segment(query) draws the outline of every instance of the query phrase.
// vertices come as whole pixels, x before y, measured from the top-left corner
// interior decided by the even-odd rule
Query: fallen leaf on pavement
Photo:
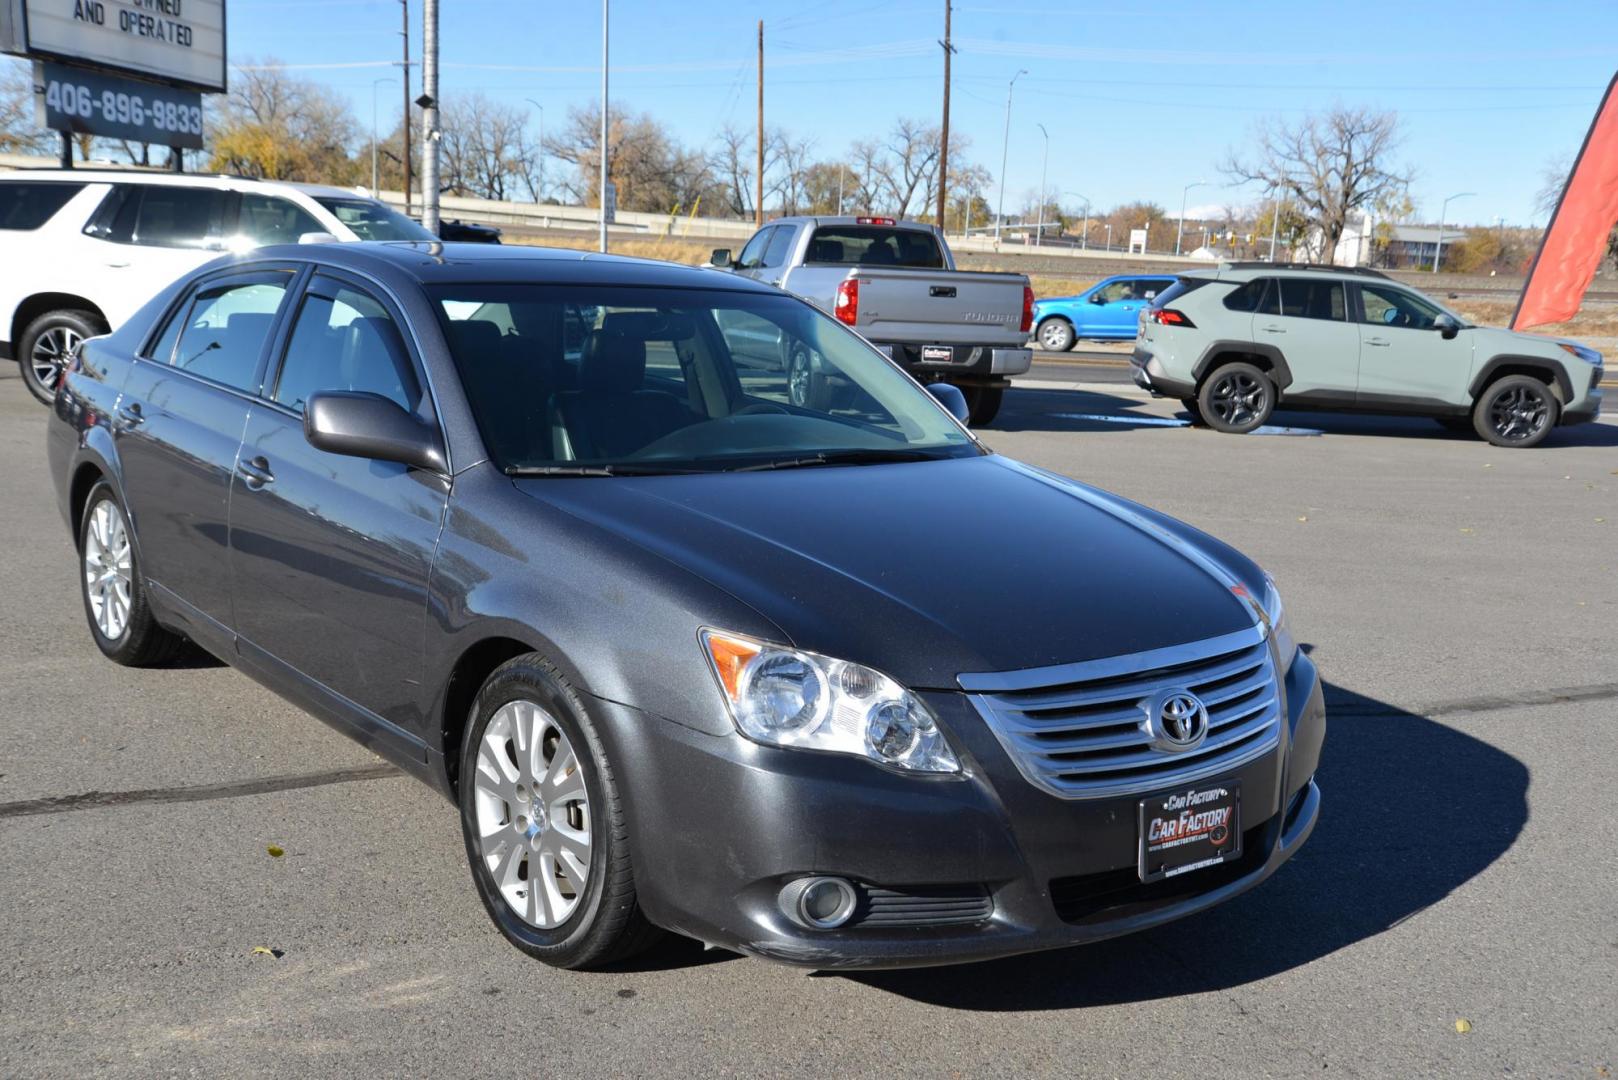
[[[251,951],[251,955],[266,955],[278,959],[284,956],[285,952],[281,949],[263,946],[255,946]]]
[[[1472,1029],[1472,1025],[1469,1020],[1463,1018],[1455,1020],[1455,1029],[1458,1033],[1463,1034],[1469,1033]]]
[[[283,848],[274,844],[269,844],[266,849],[268,854],[273,858],[281,858],[285,853]]]

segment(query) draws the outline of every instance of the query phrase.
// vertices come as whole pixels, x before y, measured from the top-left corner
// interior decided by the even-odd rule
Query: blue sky
[[[1204,178],[1214,184],[1191,192],[1191,206],[1249,202],[1256,191],[1226,188],[1216,166],[1264,114],[1291,117],[1338,102],[1399,110],[1405,139],[1399,158],[1417,171],[1411,193],[1423,217],[1433,218],[1446,194],[1477,192],[1451,204],[1450,218],[1467,223],[1540,221],[1533,205],[1546,162],[1576,150],[1618,61],[1618,3],[1471,3],[1371,0],[1349,5],[1286,1],[1056,4],[1053,0],[956,0],[952,131],[970,137],[969,157],[998,175],[1008,81],[1020,68],[1011,119],[1007,209],[1038,188],[1044,143],[1036,123],[1050,131],[1048,186],[1105,207],[1134,197],[1155,200],[1177,213],[1184,184]],[[767,122],[815,138],[818,154],[835,157],[853,138],[881,135],[901,114],[936,120],[940,106],[942,2],[848,0],[699,2],[616,0],[612,3],[612,97],[618,105],[654,114],[687,143],[707,144],[725,123],[753,123],[756,21],[765,19]],[[599,95],[600,6],[593,0],[442,0],[442,93],[474,89],[515,104],[531,97],[543,104],[548,127]],[[369,122],[374,79],[398,74],[381,65],[398,57],[398,0],[230,0],[229,49],[233,62],[272,56],[352,96],[358,116]],[[401,94],[396,82],[380,87],[385,129]],[[411,0],[412,58],[419,58],[421,0]]]

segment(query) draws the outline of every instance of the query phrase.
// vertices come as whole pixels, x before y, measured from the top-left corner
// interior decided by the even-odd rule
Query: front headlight
[[[957,772],[961,768],[926,704],[886,675],[862,665],[705,628],[700,637],[736,727],[746,737],[768,745],[853,754],[893,767],[920,772]]]
[[[1265,616],[1269,624],[1271,636],[1275,639],[1283,675],[1290,669],[1297,652],[1297,646],[1291,630],[1289,620],[1274,580],[1266,575],[1266,587],[1264,601]]]

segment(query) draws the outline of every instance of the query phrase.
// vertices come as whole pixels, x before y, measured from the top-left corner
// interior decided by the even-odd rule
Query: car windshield
[[[716,290],[530,285],[455,285],[430,289],[458,371],[490,454],[507,472],[547,475],[613,475],[909,461],[976,455],[984,452],[926,391],[850,331],[821,312],[792,297]]]
[[[315,200],[363,241],[391,241],[434,242],[438,239],[422,226],[399,212],[375,200],[359,198],[338,198],[322,197]]]

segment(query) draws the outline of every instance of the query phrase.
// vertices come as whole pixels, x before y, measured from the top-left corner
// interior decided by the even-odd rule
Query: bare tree
[[[0,127],[0,152],[15,153],[47,153],[52,144],[54,133],[43,131],[35,125],[34,83],[28,65],[0,57]]]
[[[857,178],[858,186],[849,190],[847,204],[860,212],[871,213],[886,212],[894,208],[888,204],[884,174],[886,150],[883,145],[871,139],[862,139],[854,142],[850,148],[850,162],[851,182]]]
[[[1293,126],[1274,118],[1260,122],[1255,131],[1255,157],[1230,156],[1220,171],[1240,182],[1262,181],[1270,190],[1284,194],[1299,210],[1319,236],[1319,250],[1330,260],[1347,226],[1349,217],[1395,191],[1407,187],[1414,174],[1393,165],[1390,160],[1400,143],[1397,114],[1362,108],[1338,107],[1321,114],[1311,114]]]
[[[614,109],[609,112],[609,166],[613,183],[617,186],[617,204],[623,210],[668,213],[678,210],[686,211],[700,202],[723,205],[728,199],[728,184],[716,175],[706,154],[681,147],[661,124],[647,114],[633,115]],[[583,205],[598,205],[599,110],[594,106],[571,110],[561,132],[545,140],[546,153],[574,167],[574,175],[562,185],[572,199]]]
[[[751,136],[727,124],[719,134],[716,145],[709,158],[710,167],[727,191],[725,207],[731,216],[747,218],[753,217],[753,159]]]
[[[354,183],[364,171],[352,151],[360,142],[360,129],[346,102],[326,86],[289,75],[271,60],[238,67],[233,74],[229,94],[216,108],[212,124],[212,169],[261,178],[320,181],[342,184]]]
[[[901,118],[890,132],[885,148],[886,154],[878,169],[890,207],[898,216],[909,216],[913,205],[922,213],[936,200],[935,182],[941,146],[939,129],[916,119]]]
[[[768,184],[768,194],[773,195],[780,213],[787,215],[801,213],[804,194],[804,187],[814,141],[806,138],[796,138],[780,129],[770,133],[767,145],[766,160]]]
[[[527,113],[522,109],[492,101],[480,92],[447,101],[441,120],[442,181],[447,192],[502,201],[509,200],[524,189],[532,197],[531,175],[537,162],[537,149],[527,135]]]

